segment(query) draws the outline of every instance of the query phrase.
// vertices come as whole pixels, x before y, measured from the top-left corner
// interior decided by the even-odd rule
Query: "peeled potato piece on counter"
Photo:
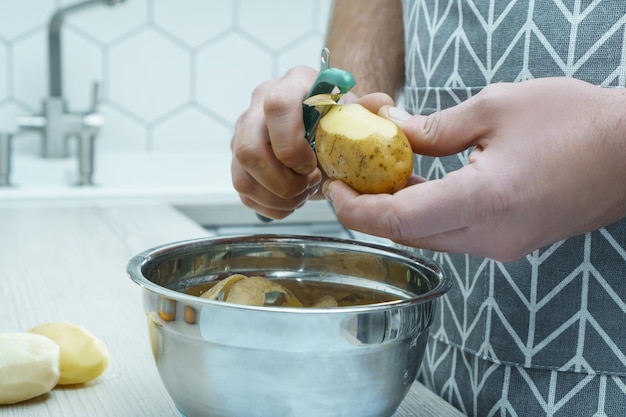
[[[109,360],[108,350],[103,342],[85,329],[77,325],[66,322],[55,322],[43,324],[32,328],[27,332],[44,336],[50,339],[60,347],[60,376],[58,384],[62,385],[77,384],[87,382],[96,378],[102,374],[108,366]]]
[[[341,180],[362,194],[394,193],[406,186],[413,171],[413,152],[406,135],[391,121],[371,112],[360,104],[341,104],[333,106],[320,120],[316,132],[316,154],[321,167],[331,179]]]
[[[0,404],[12,404],[27,400],[49,392],[57,385],[60,375],[60,349],[58,345],[48,338],[37,334],[21,333],[0,333]]]

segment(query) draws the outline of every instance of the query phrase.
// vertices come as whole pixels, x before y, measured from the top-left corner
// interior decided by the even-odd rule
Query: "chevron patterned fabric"
[[[446,266],[456,281],[455,286],[439,305],[427,352],[419,377],[422,382],[469,416],[626,416],[626,219],[597,231],[559,242],[530,254],[518,262],[505,263],[463,255],[424,252]],[[405,20],[406,82],[403,99],[408,112],[426,114],[460,103],[493,82],[519,82],[540,77],[559,76],[573,77],[606,87],[626,87],[626,0],[403,0]],[[416,172],[426,178],[438,178],[468,162],[469,151],[452,157],[442,158],[418,157]]]

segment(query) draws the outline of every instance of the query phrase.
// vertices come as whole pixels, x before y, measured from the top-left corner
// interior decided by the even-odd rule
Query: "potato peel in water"
[[[225,299],[234,283],[238,281],[243,279],[247,279],[247,276],[240,274],[234,274],[220,281],[205,293],[200,296],[204,298],[212,300],[226,301]]]
[[[371,112],[359,104],[333,105],[320,120],[316,132],[316,153],[320,166],[330,178],[341,180],[362,194],[394,193],[406,186],[413,171],[413,152],[406,135],[392,122]]]
[[[241,274],[235,274],[226,278],[219,282],[199,297],[213,300],[217,300],[241,304],[257,306],[303,307],[303,305],[291,291],[283,286],[269,279],[259,276],[253,276],[249,277]],[[333,298],[334,304],[329,300],[325,300],[318,306],[314,306],[320,308],[336,306],[337,302]]]
[[[241,274],[234,274],[218,281],[210,282],[188,288],[185,292],[205,299],[257,306],[299,307],[321,309],[356,306],[391,302],[403,299],[403,297],[393,293],[360,285],[356,283],[340,282],[322,275],[320,279],[306,280],[294,279],[287,277],[268,278],[261,276],[248,276]]]

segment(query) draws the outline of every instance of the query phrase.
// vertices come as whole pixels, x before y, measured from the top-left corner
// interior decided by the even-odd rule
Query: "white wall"
[[[105,125],[97,144],[97,152],[116,151],[148,152],[173,150],[206,152],[227,151],[236,118],[247,107],[252,89],[263,80],[280,75],[291,66],[303,63],[317,68],[332,0],[127,0],[123,4],[112,7],[102,6],[79,12],[67,18],[62,34],[64,95],[72,111],[83,111],[89,107],[92,82],[100,81],[102,96],[99,109],[105,118]],[[76,0],[0,0],[0,131],[14,131],[16,116],[41,112],[41,101],[47,94],[48,84],[47,61],[47,21],[57,8],[71,4]],[[21,135],[14,142],[15,151],[22,154],[39,153],[39,139],[34,135]]]

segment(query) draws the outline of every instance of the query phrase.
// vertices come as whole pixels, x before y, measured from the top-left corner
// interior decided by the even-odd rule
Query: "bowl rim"
[[[411,306],[435,300],[449,291],[452,286],[452,280],[449,271],[441,264],[431,259],[398,247],[353,239],[331,237],[290,234],[257,234],[247,235],[213,236],[181,240],[152,247],[136,254],[127,262],[126,271],[131,280],[143,289],[170,299],[203,306],[213,306],[221,308],[231,308],[241,310],[306,314],[328,314],[369,312]],[[430,290],[424,294],[408,299],[396,300],[382,303],[328,308],[308,308],[273,306],[253,306],[206,299],[193,295],[187,294],[161,286],[151,281],[142,274],[142,266],[159,255],[185,247],[191,247],[212,242],[219,244],[232,244],[240,242],[243,238],[257,243],[278,241],[308,243],[327,243],[351,246],[364,247],[404,258],[409,261],[414,261],[431,270],[439,277],[439,282]]]

